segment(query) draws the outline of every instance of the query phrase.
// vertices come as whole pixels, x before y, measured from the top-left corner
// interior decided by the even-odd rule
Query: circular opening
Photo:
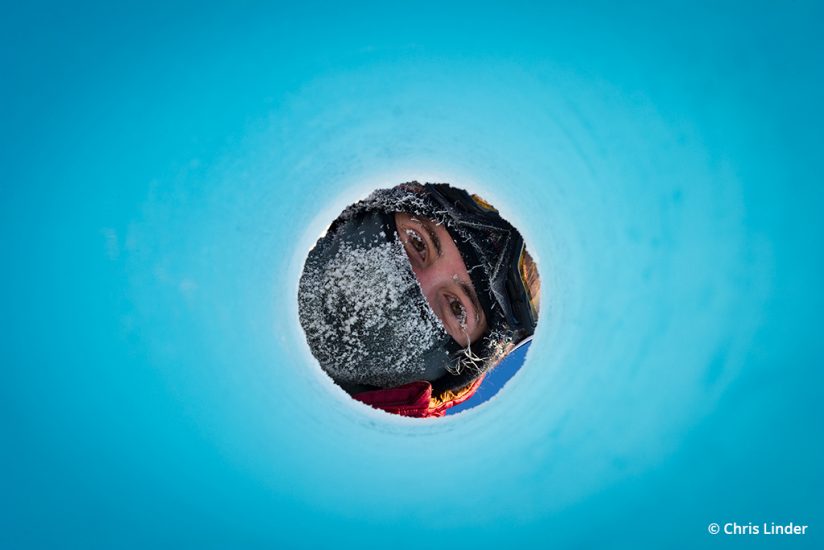
[[[409,182],[377,191],[343,210],[308,254],[298,288],[298,315],[311,351],[326,374],[355,400],[390,413],[421,418],[439,417],[473,407],[491,398],[521,367],[536,327],[540,302],[540,277],[519,231],[483,198],[447,184]]]

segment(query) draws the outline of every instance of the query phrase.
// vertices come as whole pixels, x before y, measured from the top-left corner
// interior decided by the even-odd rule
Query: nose
[[[445,266],[439,265],[439,261],[434,264],[422,267],[413,267],[413,271],[422,290],[424,296],[432,309],[437,313],[437,291],[450,281],[453,276]]]

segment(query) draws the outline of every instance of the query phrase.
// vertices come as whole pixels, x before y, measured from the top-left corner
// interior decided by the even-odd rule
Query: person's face
[[[412,266],[413,271],[431,308],[440,319],[449,335],[459,344],[466,346],[475,341],[485,332],[487,325],[485,315],[480,305],[465,264],[456,245],[445,227],[428,218],[415,216],[405,213],[395,213],[395,220],[399,237],[403,244]]]

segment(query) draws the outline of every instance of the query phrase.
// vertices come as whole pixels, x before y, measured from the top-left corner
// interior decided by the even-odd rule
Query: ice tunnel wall
[[[102,5],[13,8],[3,23],[2,223],[2,486],[0,544],[11,547],[229,547],[418,546],[436,541],[475,547],[626,546],[693,547],[714,541],[708,523],[791,521],[814,526],[798,544],[819,545],[822,524],[821,347],[822,269],[821,8],[814,3],[720,8],[714,5],[549,7],[472,5],[458,6],[214,6],[116,8]],[[393,417],[354,403],[318,371],[297,325],[296,287],[305,252],[341,208],[374,188],[410,180],[450,182],[482,194],[521,228],[544,276],[539,330],[524,367],[488,404],[430,423]]]

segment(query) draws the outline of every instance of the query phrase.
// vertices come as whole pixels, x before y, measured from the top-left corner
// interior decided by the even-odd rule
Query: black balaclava
[[[459,388],[471,382],[502,358],[509,344],[516,343],[534,332],[534,312],[524,305],[523,293],[510,291],[508,284],[521,284],[517,270],[523,243],[520,234],[493,209],[481,206],[466,192],[445,184],[424,184],[410,182],[393,188],[377,190],[365,199],[345,209],[311,253],[301,284],[300,304],[301,320],[312,350],[324,369],[346,389],[346,381],[387,388],[408,381],[425,379],[431,382],[435,392]],[[330,302],[323,293],[341,294],[347,283],[321,272],[334,266],[338,271],[343,260],[335,241],[360,235],[364,224],[380,224],[384,236],[382,245],[388,240],[396,244],[398,267],[408,276],[414,277],[402,246],[398,241],[394,225],[394,214],[400,212],[423,216],[445,225],[461,254],[487,318],[488,331],[467,349],[448,337],[440,324],[440,338],[425,339],[432,345],[420,345],[419,353],[413,353],[415,346],[405,346],[403,353],[391,357],[382,351],[382,362],[371,355],[373,346],[383,347],[387,340],[378,335],[343,333],[345,343],[332,344],[346,325],[336,318],[353,319],[338,310],[328,309],[324,323],[318,323],[318,314],[309,310]],[[367,287],[378,284],[383,274],[373,270],[357,289],[362,293],[354,301],[372,298]],[[403,320],[408,312],[382,316],[390,323],[401,324],[393,336],[409,335]],[[419,311],[426,311],[426,318],[434,315],[417,285],[414,301]],[[308,293],[308,283],[320,280],[321,275],[333,283],[334,292],[316,287]],[[417,366],[398,364],[396,360],[410,360]],[[347,277],[355,276],[355,267],[349,269]],[[375,374],[382,369],[387,370],[387,375]],[[367,359],[368,365],[357,363]],[[361,249],[369,243],[360,242]]]
[[[373,387],[395,387],[412,381],[441,378],[449,361],[448,355],[450,338],[425,298],[414,274],[403,246],[398,239],[392,214],[373,211],[362,211],[338,220],[310,252],[299,285],[299,316],[311,350],[325,372],[348,391]]]

